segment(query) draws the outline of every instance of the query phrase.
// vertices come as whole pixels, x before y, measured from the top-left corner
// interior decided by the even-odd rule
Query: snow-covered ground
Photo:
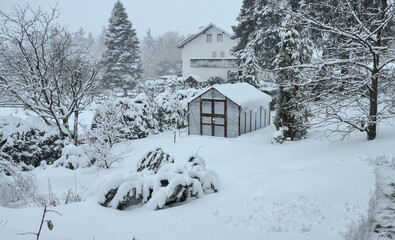
[[[320,134],[311,129],[308,139],[296,142],[286,142],[281,145],[271,143],[274,130],[273,125],[264,129],[233,139],[182,135],[174,145],[172,132],[167,132],[131,142],[133,151],[124,159],[108,170],[91,168],[72,170],[60,168],[34,169],[38,183],[38,194],[41,198],[48,199],[48,180],[50,180],[52,191],[60,201],[70,188],[83,196],[83,201],[50,208],[61,213],[62,216],[49,212],[46,217],[52,220],[54,227],[53,232],[44,227],[40,240],[76,239],[131,239],[135,236],[137,240],[178,239],[249,239],[294,239],[334,240],[345,239],[361,239],[373,210],[372,205],[375,201],[376,187],[375,165],[362,156],[372,156],[395,153],[395,127],[380,126],[378,139],[367,143],[365,134],[356,134],[351,138],[342,143],[333,143],[318,139]],[[175,158],[175,163],[183,163],[198,152],[206,161],[207,167],[218,172],[221,184],[219,192],[166,209],[154,211],[145,206],[128,208],[123,211],[102,207],[96,201],[96,197],[87,193],[105,180],[118,175],[124,175],[136,169],[136,163],[147,151],[160,147]],[[33,239],[33,235],[17,235],[26,232],[36,232],[40,224],[43,208],[31,206],[20,208],[0,207],[0,239]],[[77,190],[74,183],[75,178],[77,182]]]

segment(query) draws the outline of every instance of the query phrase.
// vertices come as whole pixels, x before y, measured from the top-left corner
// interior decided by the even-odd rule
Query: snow
[[[203,136],[187,136],[183,134],[174,145],[171,131],[131,141],[134,151],[109,169],[79,168],[73,171],[63,168],[34,169],[31,173],[36,175],[38,188],[37,195],[46,200],[48,196],[48,179],[50,179],[53,193],[61,200],[64,194],[77,183],[77,193],[83,196],[83,201],[49,208],[60,212],[62,216],[48,212],[47,218],[54,223],[53,231],[43,228],[41,240],[114,239],[131,239],[134,235],[138,239],[150,240],[159,239],[189,239],[193,240],[210,239],[238,239],[259,240],[263,239],[286,240],[340,240],[359,239],[372,216],[372,205],[376,199],[377,185],[375,166],[361,157],[367,155],[394,154],[395,127],[380,125],[378,138],[373,141],[366,141],[365,133],[354,133],[352,137],[341,143],[318,139],[321,134],[311,129],[308,138],[297,142],[286,141],[282,144],[271,144],[275,130],[272,126],[232,139]],[[218,175],[221,186],[218,192],[159,211],[154,211],[148,206],[131,207],[122,211],[101,206],[97,203],[99,192],[105,182],[108,189],[133,180],[137,162],[149,151],[161,147],[167,153],[174,157],[175,164],[188,164],[188,160],[197,153],[204,159],[208,167],[215,170]],[[0,206],[0,239],[31,239],[33,235],[17,235],[24,232],[36,232],[39,226],[43,208],[31,203],[31,207],[9,208]],[[121,143],[117,147],[121,149],[128,143]],[[123,177],[130,176],[128,180]]]
[[[88,167],[92,165],[91,161],[82,147],[76,146],[72,144],[69,144],[63,148],[61,158],[60,158],[53,163],[53,166],[56,167],[63,166],[67,168],[74,169],[81,167],[83,168]]]
[[[213,88],[217,90],[224,95],[243,108],[248,109],[254,109],[269,104],[273,99],[268,95],[255,88],[255,87],[247,83],[236,83],[234,84],[228,84],[214,85]]]

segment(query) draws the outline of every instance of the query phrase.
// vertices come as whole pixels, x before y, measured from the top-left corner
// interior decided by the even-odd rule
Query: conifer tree
[[[144,77],[156,77],[155,74],[155,67],[154,54],[156,42],[154,38],[152,37],[150,29],[148,29],[142,43],[142,68],[144,72]]]
[[[307,100],[306,91],[302,70],[293,66],[309,63],[311,59],[312,50],[311,47],[312,43],[307,39],[303,39],[299,32],[295,29],[295,25],[288,15],[286,21],[280,32],[281,41],[279,45],[279,51],[274,62],[275,65],[278,70],[276,78],[276,82],[279,86],[279,92],[277,102],[277,112],[274,121],[277,130],[284,126],[283,133],[285,138],[291,138],[291,140],[297,140],[306,135],[308,127],[307,126],[308,118],[310,115],[308,107],[306,105]]]
[[[238,40],[238,44],[234,47],[233,52],[235,56],[239,59],[239,65],[242,70],[242,75],[241,80],[249,83],[255,86],[258,86],[259,73],[265,69],[273,69],[274,67],[273,62],[278,51],[277,43],[281,41],[278,34],[279,24],[281,22],[283,5],[282,1],[266,0],[244,0],[239,16],[237,17],[238,25],[233,27],[234,34],[233,38]]]
[[[104,63],[106,70],[104,78],[104,82],[109,86],[122,88],[127,96],[127,90],[132,88],[136,85],[136,81],[139,80],[141,73],[141,67],[139,53],[139,42],[136,35],[135,29],[132,28],[132,23],[128,20],[128,16],[125,9],[120,1],[118,0],[115,4],[110,16],[109,23],[107,30],[106,41],[105,46],[106,44],[107,49],[105,53],[105,61]]]

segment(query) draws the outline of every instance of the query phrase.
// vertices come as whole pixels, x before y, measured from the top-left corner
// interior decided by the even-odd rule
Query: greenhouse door
[[[226,100],[210,99],[201,99],[201,135],[214,136],[223,137],[227,137],[226,130]]]

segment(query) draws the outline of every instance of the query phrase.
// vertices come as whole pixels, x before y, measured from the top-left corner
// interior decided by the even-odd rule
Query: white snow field
[[[72,189],[82,196],[82,202],[61,205],[49,208],[60,212],[62,216],[49,212],[45,218],[52,220],[54,227],[51,232],[44,225],[40,240],[58,240],[62,239],[75,240],[85,239],[106,240],[130,240],[134,237],[139,240],[156,240],[160,239],[179,240],[207,240],[232,239],[260,240],[264,239],[283,240],[322,240],[363,239],[376,197],[376,179],[374,167],[364,156],[372,156],[395,153],[395,127],[381,125],[376,140],[368,142],[364,133],[357,133],[342,143],[332,143],[325,139],[319,139],[320,134],[311,129],[308,139],[296,142],[286,142],[280,145],[271,143],[274,130],[272,126],[232,139],[182,135],[174,145],[172,132],[167,132],[131,142],[134,150],[121,161],[109,169],[88,168],[73,170],[62,168],[35,169],[31,172],[36,175],[38,184],[37,195],[44,199],[48,199],[48,178],[54,193],[61,203],[68,189]],[[221,185],[219,192],[206,195],[202,198],[190,200],[182,204],[156,211],[151,210],[146,206],[138,206],[130,207],[122,211],[100,206],[96,200],[95,191],[103,181],[113,177],[125,175],[136,169],[136,163],[146,152],[160,147],[175,158],[175,163],[184,163],[199,150],[199,155],[206,160],[207,167],[214,170],[218,173]],[[35,235],[19,235],[26,232],[37,232],[44,207],[36,207],[31,203],[31,207],[0,207],[0,240],[35,239]],[[117,148],[122,149],[126,144],[119,144]],[[77,190],[74,185],[74,178],[77,182]]]

